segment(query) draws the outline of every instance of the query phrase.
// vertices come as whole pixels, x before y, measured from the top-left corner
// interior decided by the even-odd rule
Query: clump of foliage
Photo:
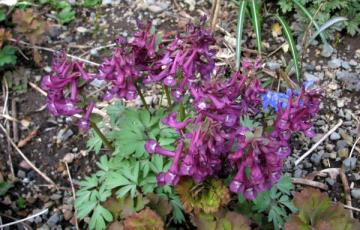
[[[239,195],[238,200],[238,204],[239,208],[237,208],[238,211],[252,220],[262,226],[263,229],[281,229],[288,217],[288,212],[292,213],[297,211],[293,203],[290,198],[291,192],[294,188],[290,178],[284,175],[269,191],[263,192],[258,195],[255,200],[251,201],[246,201],[242,195]],[[268,223],[272,223],[274,225],[269,227]]]
[[[303,28],[304,32],[309,23],[307,16],[302,13],[298,6],[298,3],[306,7],[311,16],[317,15],[313,19],[317,24],[322,25],[328,21],[334,16],[344,16],[348,18],[348,19],[345,23],[337,24],[329,30],[330,34],[335,31],[339,31],[346,28],[346,32],[352,36],[360,32],[359,25],[360,27],[360,2],[356,0],[336,0],[332,1],[320,0],[313,1],[307,0],[279,0],[278,4],[283,13],[290,12],[296,10],[298,13],[294,16],[300,23]]]
[[[124,230],[146,230],[144,229],[153,230],[160,230],[164,229],[164,224],[160,216],[149,208],[146,208],[138,213],[132,215],[125,219],[124,224]]]
[[[250,230],[250,224],[249,220],[240,214],[235,212],[222,210],[214,214],[197,214],[199,215],[192,216],[192,221],[195,226],[200,230],[221,230],[225,229],[234,230]]]
[[[194,212],[195,213],[203,212],[206,213],[213,213],[219,211],[220,207],[225,206],[229,203],[230,199],[230,194],[228,189],[223,184],[220,180],[216,179],[210,179],[199,184],[197,184],[190,178],[183,178],[175,188],[175,190],[179,195],[185,210],[188,213]]]
[[[285,230],[299,230],[306,229],[329,230],[335,230],[339,229],[350,230],[355,230],[360,229],[360,223],[356,220],[350,217],[349,211],[344,209],[343,205],[340,203],[333,203],[329,197],[326,193],[321,193],[319,190],[311,188],[307,188],[295,194],[293,202],[295,206],[299,211],[291,215],[287,221],[285,225]]]
[[[15,30],[20,36],[24,36],[27,40],[29,40],[31,44],[39,44],[43,42],[45,38],[44,34],[45,35],[48,28],[48,23],[42,20],[41,20],[37,14],[33,9],[29,8],[30,9],[23,10],[19,9],[15,10],[15,11],[12,16],[12,22],[13,22],[15,26]]]
[[[116,215],[104,208],[104,202],[111,198],[120,199],[129,196],[136,200],[138,192],[144,195],[151,193],[167,198],[172,205],[174,220],[182,221],[181,203],[176,193],[178,193],[187,212],[205,214],[218,212],[220,207],[226,205],[230,200],[231,194],[243,194],[246,199],[253,200],[262,192],[269,190],[280,179],[283,161],[291,152],[289,141],[293,133],[299,132],[308,137],[314,137],[314,132],[311,120],[318,113],[321,96],[320,91],[307,83],[296,89],[289,90],[285,93],[272,91],[263,87],[256,74],[262,67],[260,59],[243,61],[241,69],[229,74],[224,69],[215,67],[215,58],[216,50],[212,48],[215,43],[212,31],[205,27],[205,18],[201,18],[199,25],[189,23],[185,32],[175,34],[155,33],[150,23],[139,23],[139,30],[130,41],[120,37],[116,40],[117,44],[111,56],[105,59],[97,72],[89,72],[84,64],[78,61],[68,60],[65,52],[59,52],[53,60],[51,73],[43,77],[41,85],[46,92],[49,111],[56,116],[81,114],[78,126],[84,131],[92,130],[88,146],[99,152],[103,144],[114,153],[111,157],[101,156],[98,165],[101,170],[82,181],[77,196],[76,206],[80,220],[90,215],[90,228],[104,229],[106,222],[123,220],[113,220]],[[140,97],[144,108],[125,106],[118,102],[108,107],[109,121],[96,119],[92,114],[97,101],[111,100],[115,98],[130,101]],[[167,106],[147,104],[143,91],[150,85],[162,86]],[[80,94],[85,84],[96,79],[104,80],[108,86],[99,98],[89,98]],[[279,192],[275,191],[270,197],[275,200],[280,197]],[[222,221],[217,216],[216,221],[228,226],[230,221]],[[260,210],[278,211],[267,207]],[[258,114],[262,114],[267,119],[260,119]],[[283,199],[281,206],[287,204],[287,200]]]

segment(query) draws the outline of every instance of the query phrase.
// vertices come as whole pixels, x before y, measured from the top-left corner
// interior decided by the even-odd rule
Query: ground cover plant
[[[271,188],[281,177],[282,162],[290,153],[289,140],[293,132],[300,132],[309,137],[314,135],[311,119],[318,113],[321,96],[320,91],[309,83],[303,84],[301,88],[289,90],[285,93],[279,93],[262,87],[260,81],[256,76],[261,66],[261,59],[243,61],[241,70],[233,71],[222,68],[215,68],[214,56],[216,51],[210,47],[216,42],[210,30],[205,28],[206,18],[202,17],[198,24],[188,23],[186,31],[171,35],[156,32],[150,23],[138,23],[139,31],[134,34],[134,39],[128,41],[121,37],[117,38],[117,45],[111,57],[107,58],[95,73],[86,71],[82,62],[69,60],[64,52],[60,52],[54,57],[51,73],[43,78],[42,87],[47,93],[48,108],[53,115],[69,115],[82,114],[78,124],[82,130],[87,131],[94,126],[98,140],[94,136],[89,145],[95,149],[100,149],[103,140],[114,153],[109,161],[104,155],[99,162],[100,171],[82,182],[77,201],[78,215],[81,219],[91,214],[90,229],[105,229],[105,223],[114,220],[110,212],[103,207],[103,203],[114,194],[116,199],[124,199],[127,195],[134,199],[139,193],[143,195],[154,192],[157,186],[175,186],[187,213],[214,213],[227,204],[232,193],[243,194],[246,199],[253,200],[258,194]],[[87,82],[95,79],[102,79],[110,84],[100,100],[109,100],[115,97],[126,100],[133,100],[138,96],[142,97],[143,107],[138,109],[125,107],[118,103],[108,111],[112,128],[102,135],[95,121],[91,121],[91,114],[96,102],[96,98],[81,98],[79,82]],[[168,106],[164,108],[158,106],[150,107],[144,99],[143,92],[149,84],[157,84],[163,87]],[[196,185],[191,183],[201,183],[194,201],[187,200],[192,196],[186,196],[182,193],[193,190]],[[186,187],[182,191],[179,186],[185,186],[183,180],[188,180]],[[172,190],[167,196],[177,197]]]
[[[145,20],[137,20],[136,30],[129,37],[117,36],[115,43],[84,52],[96,62],[68,54],[66,50],[82,50],[86,46],[71,44],[63,50],[47,50],[53,53],[50,66],[44,68],[46,75],[37,76],[41,89],[30,81],[29,85],[45,96],[48,111],[59,120],[66,120],[64,131],[70,126],[82,137],[87,135],[86,146],[94,163],[85,161],[80,164],[91,164],[93,168],[72,179],[68,164],[80,156],[68,152],[59,164],[70,180],[71,189],[54,186],[52,190],[63,190],[73,195],[74,202],[53,196],[51,202],[65,202],[60,208],[64,218],[81,229],[208,229],[212,230],[229,229],[359,229],[359,224],[345,208],[355,210],[349,203],[350,189],[336,201],[345,200],[347,205],[331,201],[327,194],[314,189],[295,187],[293,183],[316,187],[327,190],[338,174],[343,173],[342,169],[317,171],[314,167],[308,178],[291,178],[288,167],[297,168],[291,162],[300,152],[294,152],[299,140],[306,142],[313,137],[319,139],[317,118],[324,107],[323,98],[327,90],[318,86],[319,82],[309,81],[301,62],[304,52],[297,43],[286,16],[282,16],[268,4],[255,0],[229,2],[238,8],[236,34],[233,47],[234,59],[224,64],[219,57],[221,37],[215,36],[213,17],[209,20],[204,16],[187,21],[186,26],[177,30],[159,29],[155,24]],[[13,8],[14,14],[3,22],[11,26],[12,35],[3,29],[4,45],[24,42],[11,37],[20,37],[32,48],[34,60],[39,63],[39,44],[47,39],[44,34],[48,26],[31,6],[43,4],[52,9],[58,23],[69,25],[76,20],[74,12],[79,12],[78,6],[97,8],[85,11],[98,26],[103,25],[101,1],[82,1],[75,4],[69,1],[33,1]],[[289,47],[287,59],[292,59],[288,66],[289,70],[295,67],[295,71],[277,72],[270,83],[264,73],[270,75],[268,50],[261,27],[266,19],[279,23],[282,32],[273,37],[283,43]],[[309,37],[304,35],[304,49],[319,35],[324,46],[329,44],[325,30],[347,18],[335,17],[321,25],[314,21],[308,10],[297,1],[291,0],[306,18],[309,27],[314,27]],[[2,176],[0,170],[0,208],[8,201],[17,182]],[[13,205],[19,212],[31,208],[31,196],[17,192]],[[16,86],[11,74],[6,74],[4,82],[10,87]],[[331,178],[324,183],[316,183],[310,178],[321,177],[325,174]],[[249,50],[241,39],[251,37],[254,45]],[[86,27],[81,27],[79,34],[94,38]],[[74,216],[65,212],[74,208]],[[53,181],[39,172],[46,181]],[[36,133],[26,139],[31,142]],[[21,162],[22,167],[34,168]],[[99,55],[99,50],[104,50],[105,55]],[[244,34],[244,28],[253,30]],[[149,94],[156,98],[149,101]],[[22,183],[29,183],[25,177]],[[81,155],[88,156],[85,150]],[[47,224],[51,224],[52,215]],[[6,119],[14,119],[7,115]],[[39,132],[46,128],[40,127]]]

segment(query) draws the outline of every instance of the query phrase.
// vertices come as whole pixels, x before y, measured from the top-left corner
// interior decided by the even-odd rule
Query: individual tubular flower
[[[95,102],[91,102],[88,106],[86,111],[82,118],[80,120],[78,125],[80,129],[84,131],[88,131],[90,127],[90,118],[92,111],[93,110],[95,106]]]
[[[176,113],[174,112],[170,112],[165,118],[161,119],[161,121],[163,124],[173,128],[177,130],[178,132],[183,129],[194,120],[191,118],[188,119],[182,122],[178,122],[176,119]]]
[[[179,176],[179,166],[178,166],[183,149],[183,143],[179,143],[176,149],[174,157],[171,165],[169,170],[166,172],[162,172],[157,175],[157,181],[159,185],[174,185],[178,183],[180,177]]]
[[[75,114],[80,114],[84,112],[81,108],[78,107],[78,83],[81,78],[86,81],[92,80],[92,76],[85,71],[81,62],[67,60],[65,52],[59,52],[54,55],[52,63],[51,70],[50,74],[44,76],[41,82],[41,88],[47,92],[47,100],[48,108],[51,113],[56,116],[63,115],[67,116],[71,116]],[[65,96],[67,90],[70,90],[70,96]]]

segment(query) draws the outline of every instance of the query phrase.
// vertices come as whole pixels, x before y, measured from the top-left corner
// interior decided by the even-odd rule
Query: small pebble
[[[330,139],[333,140],[339,140],[341,137],[339,133],[335,132],[334,132],[330,135]]]

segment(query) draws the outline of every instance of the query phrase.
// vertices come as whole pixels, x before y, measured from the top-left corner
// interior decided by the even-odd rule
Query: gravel
[[[355,199],[360,199],[360,189],[353,189],[351,192],[352,197]]]
[[[333,59],[329,61],[328,60],[328,64],[329,68],[334,69],[336,69],[340,67],[342,63],[342,60],[337,58]]]
[[[345,171],[349,171],[355,169],[356,167],[357,159],[353,157],[352,158],[348,158],[343,161],[343,166],[345,170]]]
[[[339,133],[335,132],[333,132],[330,136],[330,140],[339,140],[341,137]]]
[[[47,224],[51,227],[53,227],[57,225],[61,220],[61,217],[59,213],[57,213],[53,214],[47,221]]]

